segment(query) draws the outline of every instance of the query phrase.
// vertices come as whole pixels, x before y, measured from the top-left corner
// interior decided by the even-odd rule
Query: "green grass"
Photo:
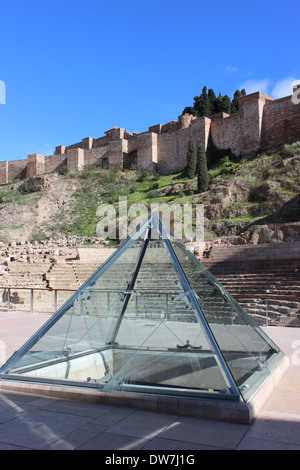
[[[152,203],[182,203],[190,200],[190,196],[183,191],[180,197],[176,196],[160,196],[161,191],[176,184],[186,184],[188,180],[184,173],[179,173],[161,176],[157,175],[151,175],[146,172],[113,170],[105,170],[91,167],[81,172],[63,175],[64,178],[76,178],[79,184],[77,189],[73,194],[72,201],[67,209],[62,209],[59,214],[53,216],[44,229],[51,232],[53,234],[58,233],[73,234],[81,236],[95,236],[97,223],[100,217],[96,215],[97,209],[100,204],[109,204],[114,206],[118,218],[119,206],[119,199],[122,195],[127,197],[127,204],[128,208],[134,204],[143,203],[149,210]]]
[[[153,203],[164,204],[205,203],[205,197],[188,188],[193,184],[196,188],[196,178],[192,181],[188,179],[184,171],[169,175],[151,175],[146,172],[142,172],[131,170],[104,170],[92,166],[80,172],[66,174],[63,178],[75,178],[79,185],[73,196],[72,203],[68,208],[63,210],[50,221],[46,228],[54,233],[74,234],[81,236],[95,236],[97,223],[99,219],[96,213],[99,204],[111,204],[115,207],[117,218],[119,207],[119,196],[127,196],[127,208],[134,204],[142,203],[149,209]],[[271,172],[277,172],[276,176],[280,175],[283,155],[270,155],[262,154],[255,159],[253,158],[230,161],[229,157],[223,157],[221,161],[209,170],[210,180],[236,178],[248,178],[253,186],[261,184],[264,180],[262,171],[262,167]],[[210,223],[250,224],[263,218],[246,215],[229,219],[223,218]],[[163,190],[170,189],[178,184],[181,189],[175,194],[162,195]],[[284,189],[278,184],[278,194],[294,195],[293,189]],[[239,206],[247,204],[246,200],[232,204],[232,208],[238,210]],[[297,182],[297,171],[289,176],[291,182]],[[249,209],[254,205],[248,203]]]
[[[241,216],[239,217],[234,217],[228,218],[216,219],[212,221],[207,221],[208,224],[220,223],[225,222],[229,222],[235,224],[242,223],[240,222],[245,222],[250,223],[255,222],[262,219],[266,217],[266,216],[261,217]]]
[[[1,226],[0,224],[0,230],[9,229],[19,229],[24,227],[24,222],[23,224],[17,225],[13,224],[15,225],[11,225]]]
[[[212,194],[209,187],[207,192],[199,195],[196,190],[196,177],[193,181],[188,179],[185,171],[169,175],[150,174],[134,170],[113,170],[101,169],[91,166],[79,172],[64,172],[58,178],[76,181],[77,188],[73,194],[70,205],[64,207],[45,224],[34,228],[34,235],[37,239],[48,233],[53,235],[61,233],[69,235],[90,236],[96,235],[96,227],[100,217],[96,214],[99,204],[110,204],[114,205],[118,217],[118,205],[120,196],[126,196],[128,208],[133,204],[142,203],[148,208],[154,203],[166,204],[202,203],[206,204]],[[277,182],[276,192],[278,196],[293,196],[299,193],[299,185],[300,175],[299,164],[292,163],[293,157],[300,156],[300,143],[296,143],[289,146],[285,146],[272,153],[263,153],[255,157],[247,158],[228,156],[223,156],[221,160],[209,169],[210,182],[217,183],[223,180],[233,180],[232,193],[240,189],[234,187],[235,178],[246,179],[252,187],[260,185],[265,181],[271,179]],[[29,194],[21,194],[19,190],[20,185],[24,185],[24,181],[0,185],[0,209],[11,203],[18,204],[32,204],[43,195],[45,191],[40,191]],[[206,224],[221,222],[236,224],[243,223],[251,223],[262,218],[249,215],[211,221]],[[238,214],[242,207],[248,207],[250,215],[253,205],[244,201],[233,202],[231,206],[233,213]],[[298,214],[292,214],[291,218],[298,219]],[[218,186],[214,185],[213,191],[218,192]],[[167,191],[176,188],[175,194]],[[221,183],[220,191],[224,191]]]

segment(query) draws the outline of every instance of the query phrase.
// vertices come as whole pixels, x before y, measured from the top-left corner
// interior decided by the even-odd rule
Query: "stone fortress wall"
[[[120,168],[124,169],[137,168],[141,170],[157,169],[161,174],[168,174],[183,170],[186,166],[186,158],[189,139],[191,135],[195,138],[196,145],[201,143],[207,151],[209,137],[218,149],[231,149],[235,154],[249,156],[254,155],[258,152],[274,148],[279,145],[291,143],[300,140],[300,99],[298,104],[289,96],[276,100],[260,92],[240,97],[238,113],[231,115],[222,112],[209,117],[197,117],[186,114],[178,117],[178,121],[174,121],[149,127],[148,131],[141,133],[132,133],[120,127],[116,127],[105,132],[105,136],[98,138],[86,137],[79,142],[69,146],[59,145],[55,150],[54,154],[50,156],[35,154],[28,155],[27,159],[0,162],[0,183],[8,183],[16,178],[21,179],[49,173],[57,172],[66,165],[70,171],[79,171],[91,165],[106,168]]]

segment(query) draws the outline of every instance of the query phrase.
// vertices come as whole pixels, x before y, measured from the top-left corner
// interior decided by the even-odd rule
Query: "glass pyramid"
[[[285,356],[207,270],[164,225],[155,212],[139,228],[79,289],[19,351],[14,354],[0,370],[0,378],[96,388],[102,391],[124,392],[247,401]]]

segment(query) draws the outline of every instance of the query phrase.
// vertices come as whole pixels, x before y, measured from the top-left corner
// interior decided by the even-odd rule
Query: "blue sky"
[[[0,161],[26,158],[29,153],[52,154],[56,146],[76,143],[87,137],[102,137],[105,131],[117,125],[133,132],[143,132],[153,125],[177,119],[186,106],[192,106],[194,96],[199,95],[204,85],[231,97],[236,89],[246,88],[246,92],[262,91],[276,98],[289,95],[292,81],[300,78],[299,48],[300,40],[299,24],[300,0],[205,0],[0,0],[0,78],[6,89],[5,104],[0,104]]]

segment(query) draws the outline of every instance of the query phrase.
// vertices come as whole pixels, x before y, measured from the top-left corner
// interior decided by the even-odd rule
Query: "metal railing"
[[[251,294],[231,294],[232,297],[236,299],[241,298],[246,299],[250,299],[255,301],[265,299],[265,310],[266,314],[265,316],[266,322],[266,326],[269,326],[269,301],[274,299],[275,300],[295,300],[299,302],[300,302],[300,295],[284,295],[272,294],[268,292],[264,294],[255,295]],[[299,320],[299,326],[300,324],[300,318]],[[300,315],[300,310],[299,313]]]
[[[16,286],[18,287],[8,286],[0,286],[0,290],[7,291],[7,311],[11,311],[11,305],[12,301],[11,292],[14,291],[22,290],[26,291],[30,291],[30,313],[34,313],[34,294],[33,296],[34,291],[46,291],[50,293],[53,292],[53,302],[54,312],[58,311],[57,310],[57,293],[60,292],[76,292],[76,289],[63,288],[59,288],[51,289],[44,287],[22,287]]]
[[[0,290],[7,291],[7,298],[6,303],[7,307],[7,311],[11,311],[12,298],[11,293],[13,291],[23,290],[24,291],[30,291],[30,313],[34,313],[34,291],[42,291],[46,292],[53,293],[53,302],[54,314],[57,310],[58,292],[70,292],[70,294],[77,291],[77,289],[65,288],[52,288],[40,287],[0,286]],[[256,295],[250,294],[236,294],[232,293],[231,296],[237,300],[240,299],[250,299],[255,302],[259,300],[265,299],[265,314],[266,326],[268,326],[271,319],[269,316],[269,301],[274,299],[275,300],[295,300],[300,302],[300,295],[280,295],[268,293]],[[299,325],[300,323],[300,314],[299,316]]]

